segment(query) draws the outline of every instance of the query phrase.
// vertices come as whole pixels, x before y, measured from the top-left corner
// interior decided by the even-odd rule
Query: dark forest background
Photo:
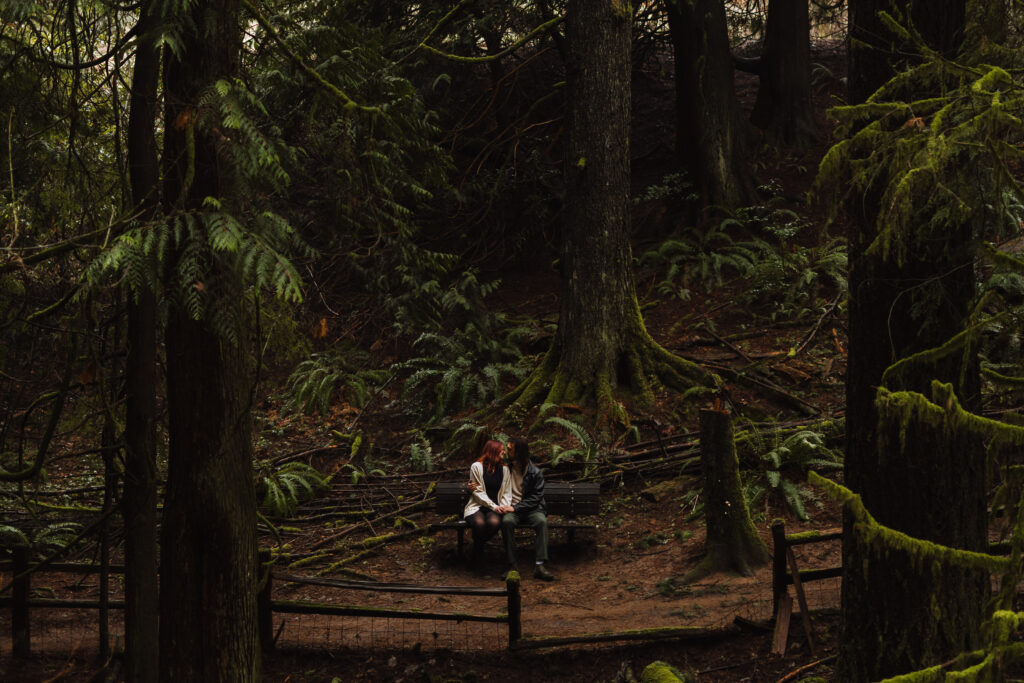
[[[1020,183],[1024,93],[1020,3],[956,0],[754,0],[365,2],[8,0],[0,9],[0,497],[0,549],[28,546],[41,558],[56,554],[95,529],[40,492],[95,486],[104,496],[95,513],[118,521],[126,574],[126,679],[130,680],[253,680],[261,676],[254,603],[270,529],[334,477],[368,481],[378,473],[462,466],[484,437],[524,433],[542,463],[588,479],[626,444],[696,429],[700,409],[712,409],[769,433],[788,420],[806,420],[804,449],[761,447],[740,455],[747,474],[801,515],[811,486],[845,505],[844,574],[837,677],[846,681],[875,680],[937,666],[922,681],[965,670],[977,680],[1000,680],[1018,670],[1021,468],[1022,193]],[[314,469],[280,455],[333,448],[338,456]],[[843,470],[808,475],[842,451]]]

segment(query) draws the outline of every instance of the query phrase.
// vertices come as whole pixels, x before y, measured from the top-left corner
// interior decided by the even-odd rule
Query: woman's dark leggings
[[[482,551],[485,542],[497,534],[500,528],[501,515],[491,510],[482,508],[465,518],[472,532],[474,551],[474,555],[479,555]]]

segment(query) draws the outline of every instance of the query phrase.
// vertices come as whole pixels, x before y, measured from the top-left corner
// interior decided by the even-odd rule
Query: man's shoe
[[[502,577],[502,581],[508,581],[509,575],[514,572],[518,573],[516,564],[513,564],[508,566],[505,572]]]
[[[534,572],[534,577],[546,581],[551,581],[555,578],[547,569],[544,564],[536,564]]]

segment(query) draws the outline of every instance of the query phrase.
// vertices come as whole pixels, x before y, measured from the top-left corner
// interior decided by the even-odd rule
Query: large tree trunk
[[[237,343],[221,337],[211,325],[210,314],[241,321],[244,296],[236,274],[219,262],[207,245],[199,245],[208,268],[205,282],[183,283],[201,289],[204,297],[221,302],[196,321],[179,302],[171,308],[166,336],[169,432],[168,480],[161,538],[161,597],[160,662],[163,681],[253,681],[259,678],[260,663],[256,624],[256,506],[251,467],[252,455],[247,356],[242,345],[246,336],[239,330]],[[218,78],[231,76],[237,67],[240,33],[236,0],[205,1],[193,7],[187,28],[183,28],[181,59],[169,56],[165,63],[165,200],[167,207],[198,210],[204,197],[222,195],[215,140],[196,125],[197,102],[202,92]],[[224,310],[233,300],[236,311]]]
[[[730,208],[751,204],[756,198],[753,177],[744,157],[747,126],[735,97],[733,63],[728,38],[723,0],[666,0],[675,65],[677,127],[677,150],[680,160],[698,191],[702,207],[715,205]]]
[[[121,508],[124,521],[125,549],[125,594],[126,682],[136,683],[157,681],[159,672],[159,631],[156,457],[156,308],[154,292],[147,290],[139,293],[128,292],[128,349],[125,373],[126,403],[125,434],[125,481]],[[159,56],[154,43],[155,16],[151,14],[149,1],[140,6],[139,33],[132,80],[128,129],[128,156],[132,203],[143,221],[152,219],[159,196],[159,172],[154,131],[159,73]]]
[[[979,439],[957,433],[945,425],[916,420],[894,423],[880,420],[875,391],[886,368],[898,359],[940,344],[964,326],[974,290],[973,271],[965,235],[960,235],[959,259],[936,254],[933,261],[918,260],[903,267],[863,255],[864,243],[851,244],[851,297],[846,421],[847,433],[845,484],[860,495],[866,507],[878,522],[912,536],[956,548],[984,551],[986,545],[985,458]],[[947,660],[975,643],[988,593],[988,573],[930,566],[898,549],[877,550],[859,539],[847,519],[844,547],[840,668],[843,681],[876,680]],[[978,364],[957,358],[930,369],[929,374],[905,378],[894,389],[909,389],[928,395],[931,378],[953,383],[966,409],[978,408]],[[927,309],[928,300],[944,302],[938,309]]]
[[[161,583],[161,673],[164,680],[254,681],[259,679],[259,653],[256,626],[256,502],[253,488],[246,357],[242,350],[179,310],[169,319],[167,335],[168,394],[170,441],[168,481],[162,532]]]
[[[573,0],[568,7],[567,29],[570,57],[568,68],[568,137],[565,166],[566,201],[562,267],[562,293],[558,331],[542,366],[510,396],[519,408],[544,403],[576,402],[588,397],[597,397],[600,417],[621,415],[613,393],[617,387],[647,404],[654,398],[649,381],[656,376],[680,388],[705,375],[695,366],[664,351],[647,335],[636,297],[631,262],[629,218],[630,25],[631,15],[628,3],[618,0]]]
[[[905,263],[866,250],[876,236],[881,189],[876,185],[850,201],[850,332],[846,419],[847,425],[846,485],[862,496],[864,504],[879,523],[925,540],[977,551],[986,546],[984,457],[977,439],[939,432],[944,426],[912,420],[899,424],[880,423],[875,394],[886,368],[899,359],[940,344],[963,328],[975,291],[970,228],[965,225],[942,241],[921,242]],[[988,577],[983,573],[922,564],[899,548],[880,553],[858,539],[848,518],[844,544],[843,616],[840,643],[840,679],[846,681],[874,680],[940,662],[969,647],[978,631],[988,590]],[[888,387],[930,394],[930,379],[952,382],[965,409],[977,409],[979,385],[977,362],[966,352]],[[915,27],[949,54],[954,50],[959,27],[946,23],[946,16],[963,16],[963,1],[916,3]],[[886,53],[851,51],[850,94],[861,99],[888,80],[894,64]],[[850,2],[851,35],[865,30],[874,11],[889,8],[889,2]],[[923,15],[934,15],[937,23],[927,24]]]
[[[756,102],[751,117],[752,122],[774,138],[788,145],[805,145],[817,140],[819,136],[813,116],[811,93],[810,30],[808,2],[795,0],[771,0],[768,7],[764,47],[759,67],[760,83]]]

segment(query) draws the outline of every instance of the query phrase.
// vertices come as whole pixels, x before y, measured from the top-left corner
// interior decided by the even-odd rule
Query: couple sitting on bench
[[[536,535],[534,576],[545,581],[553,580],[553,576],[544,565],[547,559],[548,532],[544,494],[545,478],[538,467],[530,461],[529,446],[525,440],[513,437],[507,445],[491,440],[484,445],[480,458],[471,465],[468,487],[471,494],[463,515],[473,534],[473,565],[480,567],[485,542],[496,534],[500,528],[503,537],[508,568],[504,576],[516,569],[516,551],[514,533],[516,526],[522,523],[534,528]]]

